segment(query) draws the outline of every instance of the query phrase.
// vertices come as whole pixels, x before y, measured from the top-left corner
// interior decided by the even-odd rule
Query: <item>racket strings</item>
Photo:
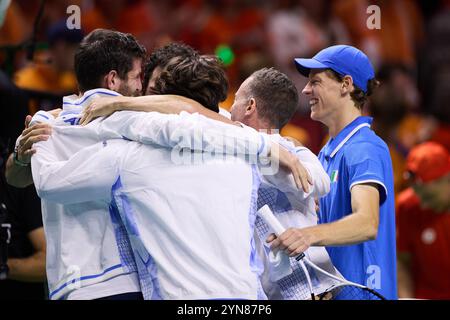
[[[385,300],[378,296],[369,289],[365,289],[350,285],[345,285],[335,289],[331,291],[332,296],[331,299],[336,300]]]
[[[284,299],[289,300],[305,300],[311,298],[311,294],[308,285],[307,279],[300,265],[297,263],[291,261],[291,265],[293,272],[289,275],[279,280],[278,283],[279,286]]]
[[[301,267],[299,263],[294,258],[290,258],[290,263],[292,270],[291,274],[277,281],[281,294],[285,300],[304,300],[311,299],[311,294],[306,276]],[[269,233],[269,226],[257,215],[255,226],[257,234],[262,241],[266,238]]]

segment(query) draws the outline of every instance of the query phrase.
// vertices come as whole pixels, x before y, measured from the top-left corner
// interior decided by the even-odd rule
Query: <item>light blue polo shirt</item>
[[[397,299],[396,254],[395,211],[392,164],[388,148],[384,141],[375,134],[371,129],[372,118],[363,116],[357,118],[343,129],[335,138],[330,139],[320,152],[319,159],[325,170],[329,174],[331,182],[330,192],[324,197],[320,199],[319,223],[327,223],[336,221],[352,213],[351,202],[351,189],[355,184],[374,183],[379,184],[380,200],[380,217],[377,238],[372,241],[368,241],[355,245],[333,247],[326,247],[333,263],[343,275],[348,280],[366,285],[376,290],[389,299]],[[343,294],[340,298],[347,299],[352,298]]]

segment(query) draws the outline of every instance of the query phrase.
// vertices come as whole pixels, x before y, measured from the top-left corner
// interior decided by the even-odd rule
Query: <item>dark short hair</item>
[[[121,32],[103,29],[96,29],[86,36],[80,44],[75,54],[75,61],[74,65],[76,77],[78,82],[79,90],[83,92],[99,87],[101,84],[101,79],[112,70],[116,70],[121,79],[126,79],[127,73],[133,68],[133,59],[144,59],[146,54],[146,49],[138,43],[134,36],[127,34]]]
[[[297,110],[298,104],[298,93],[296,87],[288,77],[283,73],[273,68],[263,68],[256,71],[249,77],[253,79],[249,82],[249,93],[256,100],[258,113],[259,117],[269,122],[273,126],[278,129],[280,129],[287,124]]]
[[[367,102],[368,98],[380,84],[380,83],[377,79],[373,78],[373,79],[368,80],[367,87],[367,92],[365,92],[361,89],[353,82],[354,90],[350,94],[352,100],[357,108],[361,110],[366,102]],[[344,77],[335,71],[331,69],[326,69],[325,72],[333,79],[339,82],[343,82]]]
[[[167,45],[163,47],[159,48],[152,53],[146,63],[144,68],[143,85],[143,89],[144,93],[148,86],[151,76],[153,72],[158,66],[162,68],[167,65],[170,60],[176,57],[188,58],[189,57],[197,57],[201,55],[196,50],[189,46],[183,43],[179,42],[175,42]]]
[[[183,96],[194,100],[201,104],[212,111],[219,112],[219,102],[226,100],[228,88],[228,81],[221,61],[216,56],[203,55],[192,57],[176,57],[171,59],[163,69],[160,75],[156,81],[153,90],[156,94],[174,94]]]

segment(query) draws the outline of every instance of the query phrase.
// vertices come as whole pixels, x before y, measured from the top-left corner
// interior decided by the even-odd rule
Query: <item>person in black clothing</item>
[[[14,145],[15,138],[20,132],[21,125],[26,114],[26,101],[24,102],[21,94],[0,71],[0,97],[1,105],[5,107],[0,118],[0,224],[11,224],[9,244],[5,245],[0,244],[0,250],[7,248],[8,254],[7,264],[9,271],[5,280],[0,280],[0,300],[11,299],[45,299],[46,295],[45,283],[45,267],[46,245],[42,221],[40,200],[33,186],[22,189],[15,188],[7,184],[4,174],[4,167],[6,160]],[[0,241],[6,241],[5,237],[0,237]]]
[[[0,175],[0,205],[5,209],[1,211],[7,214],[5,223],[12,225],[10,230],[11,236],[8,248],[8,258],[7,263],[9,271],[6,280],[0,280],[0,300],[7,299],[44,299],[46,295],[44,282],[45,280],[45,267],[46,245],[42,221],[40,201],[33,186],[22,189],[15,188],[7,184],[3,170]]]

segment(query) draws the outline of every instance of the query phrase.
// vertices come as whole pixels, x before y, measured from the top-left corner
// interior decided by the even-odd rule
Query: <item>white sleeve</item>
[[[297,156],[299,160],[302,164],[308,171],[313,181],[313,187],[312,194],[316,197],[322,197],[327,194],[330,190],[330,179],[316,155],[307,148],[305,147],[296,147],[295,151]]]
[[[155,112],[143,112],[121,111],[115,113],[99,122],[98,135],[100,139],[125,138],[145,144],[154,144],[171,148],[187,148],[198,151],[202,151],[261,156],[266,157],[270,151],[270,143],[267,135],[261,134],[254,130],[223,123],[206,117],[197,113],[192,114],[185,112],[179,114],[163,114]]]
[[[42,110],[40,110],[34,114],[31,120],[29,125],[30,127],[36,124],[40,123],[44,123],[53,124],[55,119],[52,114],[49,113],[49,112]]]
[[[308,149],[304,147],[298,147],[292,148],[291,144],[290,142],[280,141],[281,145],[286,147],[290,152],[295,154],[300,162],[308,172],[311,177],[313,185],[308,193],[306,193],[301,189],[297,188],[293,175],[289,171],[289,173],[284,170],[278,170],[273,173],[268,172],[265,175],[262,169],[263,177],[267,182],[281,191],[286,193],[290,193],[294,194],[302,199],[306,199],[310,195],[317,197],[321,197],[328,193],[330,189],[330,180],[317,157]]]
[[[42,123],[46,123],[51,125],[54,124],[55,118],[49,113],[46,111],[40,110],[34,114],[29,124],[29,128],[35,125],[36,124]],[[19,145],[20,141],[22,138],[22,133],[16,140],[15,145],[16,149]]]
[[[94,200],[104,199],[109,201],[111,197],[111,188],[117,179],[119,172],[119,152],[113,143],[107,142],[106,147],[104,142],[93,145],[80,150],[66,161],[58,161],[54,151],[53,140],[50,138],[49,140],[37,143],[35,147],[37,151],[32,157],[32,172],[34,184],[38,195],[43,199],[64,204],[76,203]]]

